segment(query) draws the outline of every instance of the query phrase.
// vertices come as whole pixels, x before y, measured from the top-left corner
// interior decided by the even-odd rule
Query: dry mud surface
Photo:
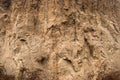
[[[0,0],[0,80],[120,80],[120,0]]]

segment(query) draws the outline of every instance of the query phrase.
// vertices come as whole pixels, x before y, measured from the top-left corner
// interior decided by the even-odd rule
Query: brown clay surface
[[[120,80],[120,0],[0,0],[0,80]]]

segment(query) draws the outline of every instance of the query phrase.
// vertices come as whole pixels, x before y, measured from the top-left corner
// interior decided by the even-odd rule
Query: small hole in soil
[[[70,60],[66,58],[64,58],[64,60],[71,64],[72,63],[71,60]]]
[[[20,39],[21,42],[25,42],[27,40],[24,39]]]
[[[85,29],[84,30],[85,33],[90,32],[94,32],[96,31],[92,28],[89,28],[89,27]]]
[[[36,60],[37,62],[41,64],[45,64],[47,60],[46,57],[41,57],[41,58]]]
[[[63,10],[67,11],[70,9],[67,8]]]

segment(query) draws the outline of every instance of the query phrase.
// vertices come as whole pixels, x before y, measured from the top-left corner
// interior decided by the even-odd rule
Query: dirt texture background
[[[0,80],[120,80],[120,0],[0,0]]]

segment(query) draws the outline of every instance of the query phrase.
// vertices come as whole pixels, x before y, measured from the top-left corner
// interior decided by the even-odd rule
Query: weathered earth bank
[[[0,80],[120,80],[120,0],[0,0]]]

